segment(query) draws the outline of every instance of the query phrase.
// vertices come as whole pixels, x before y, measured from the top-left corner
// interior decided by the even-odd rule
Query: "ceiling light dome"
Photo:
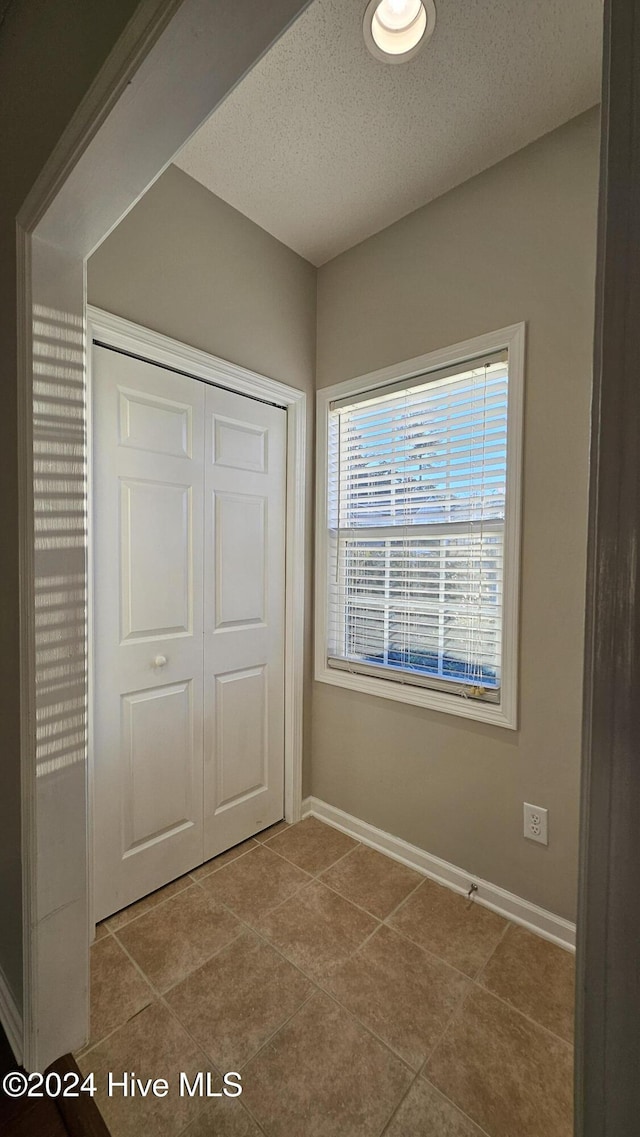
[[[391,63],[405,62],[413,57],[430,37],[435,27],[436,14],[433,0],[370,0],[365,12],[363,28],[365,41],[370,51],[375,57]]]

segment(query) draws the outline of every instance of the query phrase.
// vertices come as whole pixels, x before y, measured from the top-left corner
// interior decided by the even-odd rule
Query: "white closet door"
[[[96,345],[93,352],[94,400],[94,692],[94,910],[99,920],[176,877],[203,861],[203,476],[205,387],[193,379]]]
[[[205,824],[204,855],[206,860],[283,817],[284,735],[284,654],[286,411],[210,386],[206,391],[205,482],[205,694],[205,736],[204,769]]]

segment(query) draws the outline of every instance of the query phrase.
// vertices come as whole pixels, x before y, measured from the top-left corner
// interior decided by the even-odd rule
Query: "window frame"
[[[315,679],[320,682],[510,729],[517,730],[522,470],[525,337],[525,323],[517,324],[320,389],[317,393],[316,472],[315,659]],[[351,671],[346,667],[330,667],[327,661],[328,593],[328,430],[330,406],[333,401],[372,392],[389,384],[466,363],[481,355],[507,349],[508,354],[509,384],[507,423],[507,461],[504,542],[501,679],[500,702],[485,702],[429,687],[403,682],[401,674],[382,677]]]

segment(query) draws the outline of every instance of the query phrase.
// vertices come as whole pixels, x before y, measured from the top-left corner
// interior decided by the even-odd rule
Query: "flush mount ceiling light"
[[[363,25],[364,39],[369,50],[373,56],[389,63],[401,63],[413,58],[434,32],[436,18],[434,0],[370,0],[365,12]]]

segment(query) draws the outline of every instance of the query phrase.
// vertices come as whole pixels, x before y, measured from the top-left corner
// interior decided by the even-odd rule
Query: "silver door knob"
[[[153,661],[153,666],[156,668],[161,668],[165,666],[168,661],[166,656],[162,655],[157,655]]]

